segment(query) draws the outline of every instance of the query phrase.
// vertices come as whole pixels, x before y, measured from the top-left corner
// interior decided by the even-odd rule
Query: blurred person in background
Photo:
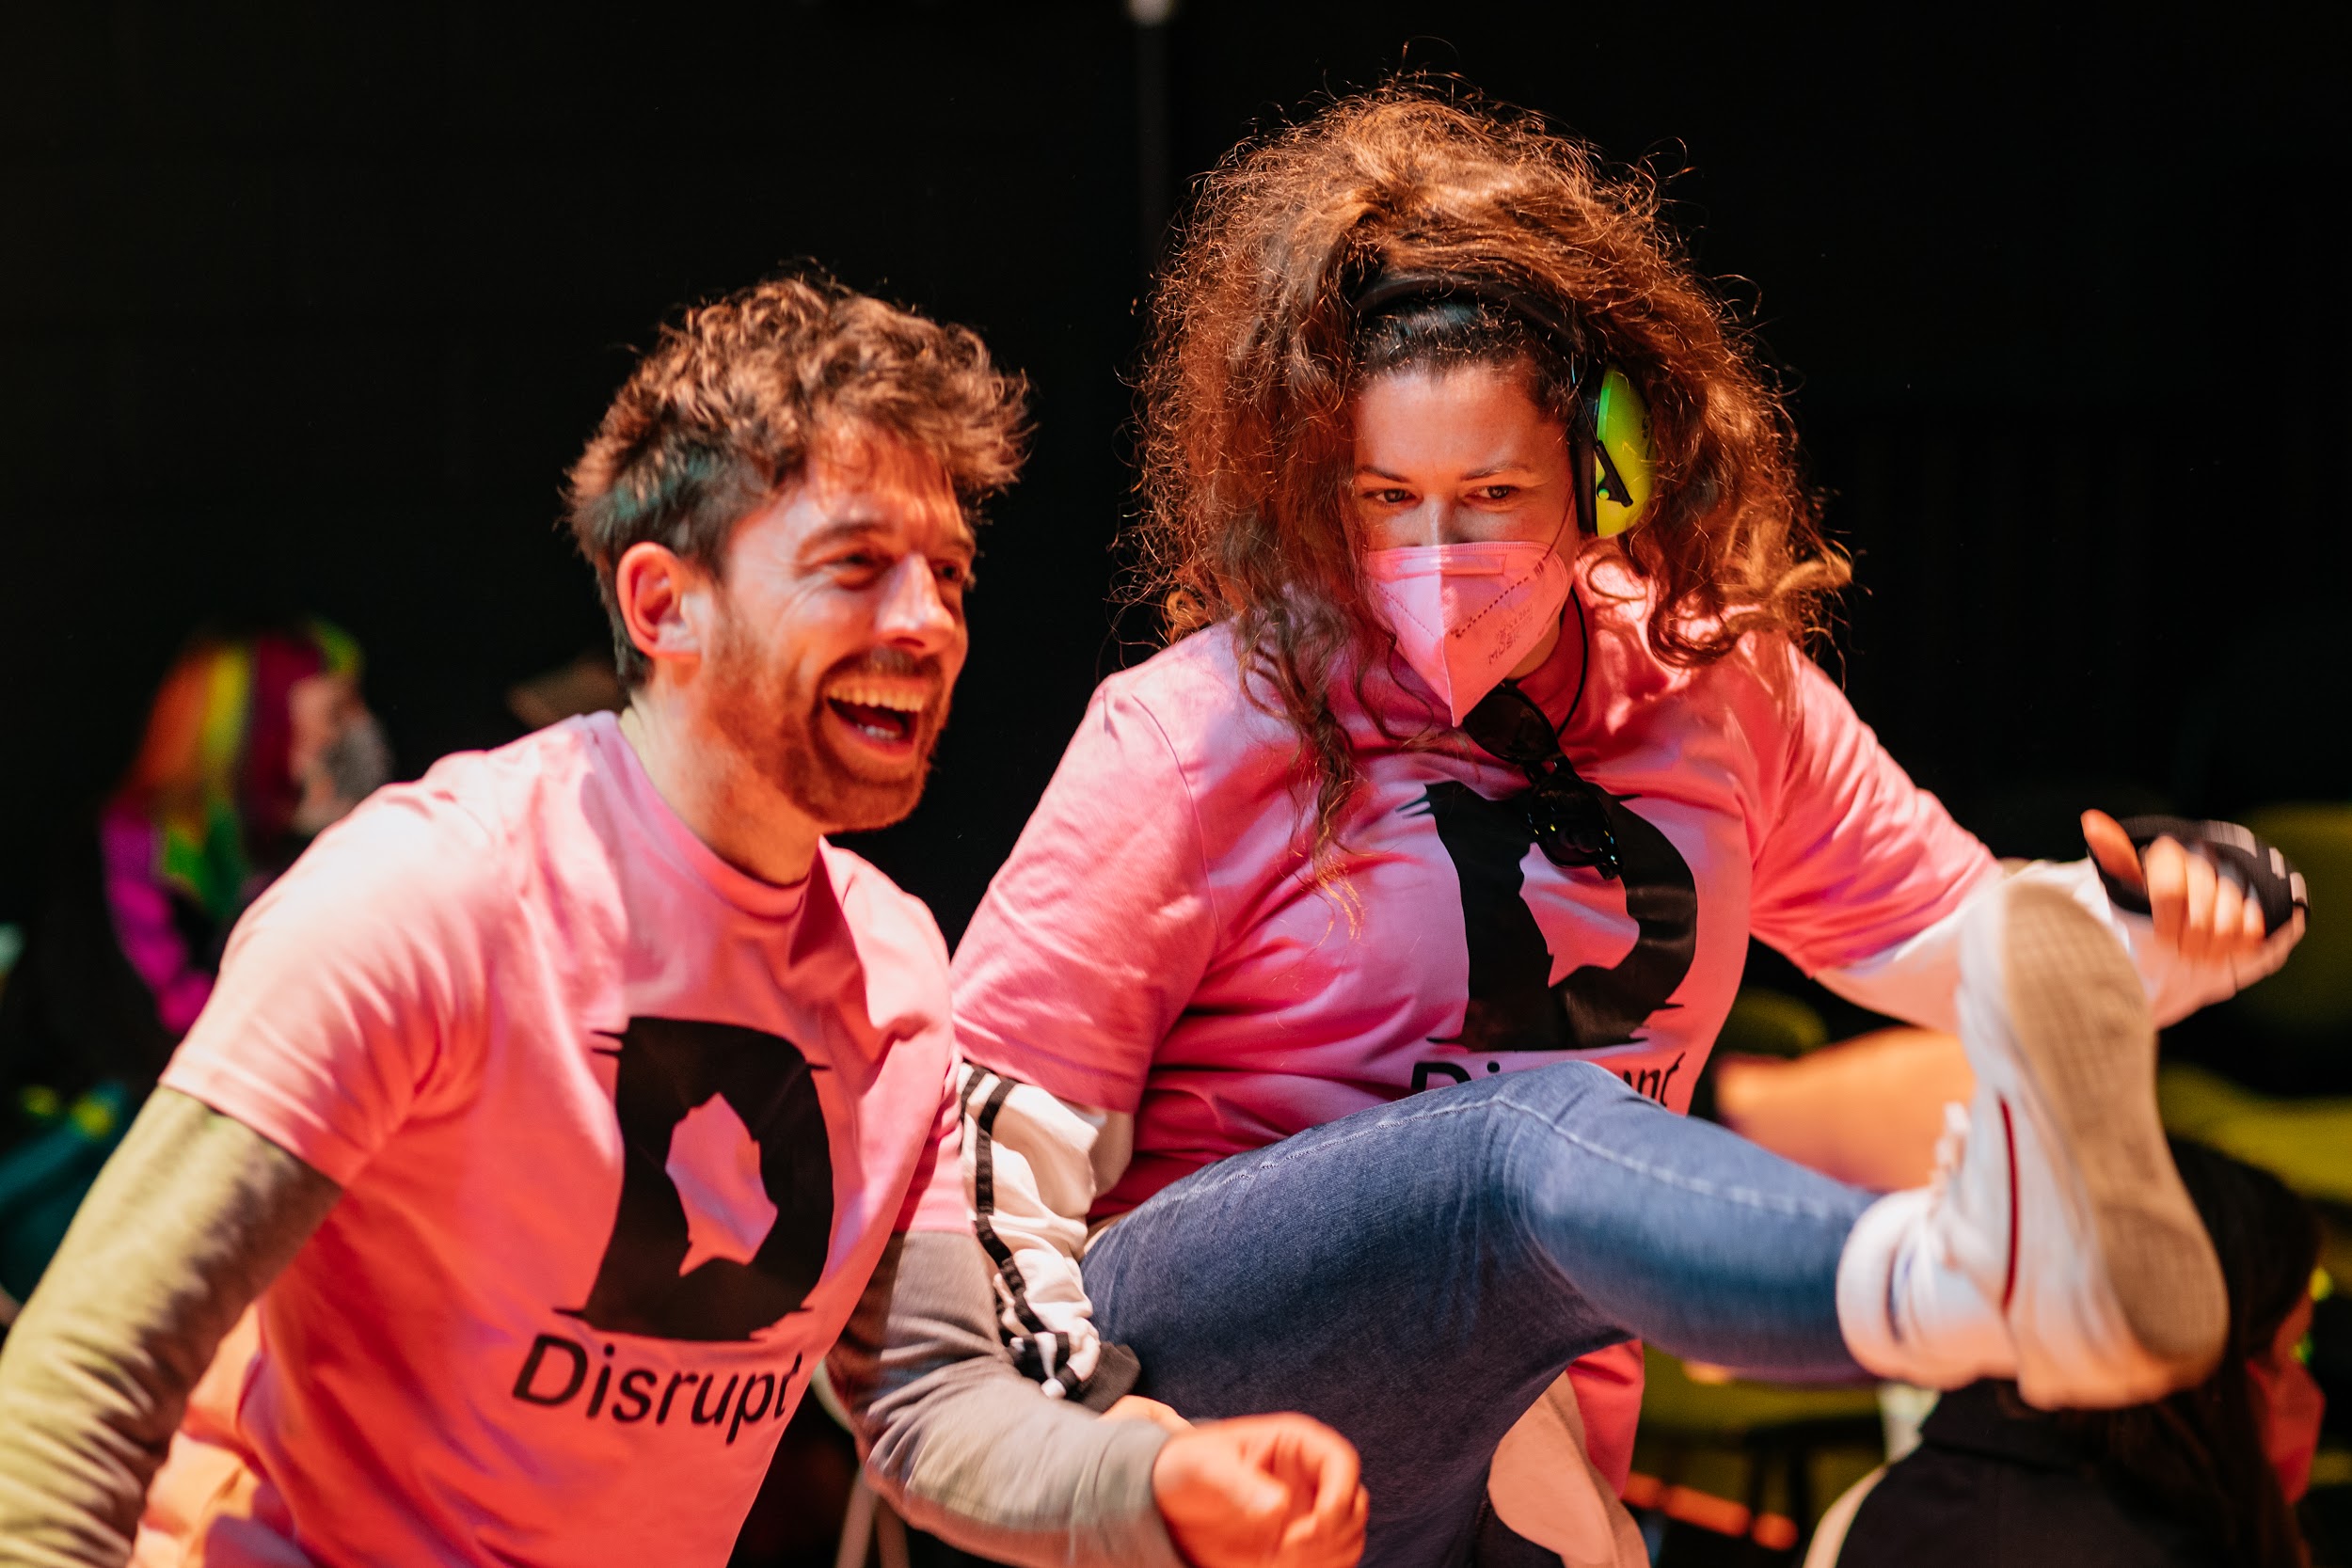
[[[154,696],[135,759],[100,811],[94,835],[76,835],[0,1002],[0,1290],[21,1302],[40,1275],[91,1180],[212,992],[228,934],[236,918],[318,832],[342,817],[389,776],[390,757],[381,727],[361,696],[362,652],[340,627],[314,619],[243,631],[200,633],[177,658]]]
[[[2312,1208],[2271,1175],[2199,1145],[2174,1139],[2170,1152],[2218,1253],[2231,1312],[2226,1350],[2209,1378],[2152,1403],[2102,1412],[2043,1413],[2024,1405],[2011,1384],[1986,1380],[1944,1395],[1923,1427],[1919,1448],[1848,1493],[1827,1514],[1807,1564],[1822,1568],[2299,1568],[2308,1560],[2293,1511],[2309,1483],[2325,1402],[2306,1363],[2321,1227]]]

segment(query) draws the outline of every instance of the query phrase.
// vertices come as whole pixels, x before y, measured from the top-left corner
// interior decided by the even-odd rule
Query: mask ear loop
[[[1562,736],[1578,712],[1589,677],[1592,650],[1587,624],[1577,585],[1572,575],[1568,601],[1574,610],[1579,628],[1581,652],[1578,685],[1570,705],[1559,725],[1555,727],[1555,739]]]
[[[1580,414],[1577,422],[1578,435],[1569,440],[1573,480],[1569,512],[1562,520],[1565,528],[1573,515],[1580,558],[1585,537],[1597,537],[1597,520],[1586,517],[1587,510],[1597,511],[1588,478],[1591,420],[1589,414]],[[1581,605],[1575,561],[1565,561],[1569,576],[1568,600],[1578,622],[1581,650],[1577,689],[1568,709],[1554,729],[1555,743],[1577,713],[1589,677],[1591,647],[1585,615]],[[1556,554],[1559,538],[1556,532],[1551,546]]]
[[[1589,679],[1592,651],[1587,620],[1572,572],[1567,603],[1574,611],[1579,629],[1581,651],[1578,684],[1570,704],[1559,723],[1552,728],[1556,744],[1578,713]],[[1505,684],[1517,688],[1517,682],[1506,678]]]
[[[1552,727],[1555,745],[1579,710],[1590,673],[1591,646],[1587,621],[1581,604],[1574,562],[1563,562],[1570,577],[1567,597],[1569,606],[1574,611],[1579,628],[1581,650],[1578,685],[1570,705],[1559,724]],[[1562,530],[1566,528],[1569,515],[1580,514],[1586,488],[1581,483],[1575,487],[1569,514],[1563,515]],[[1549,546],[1556,555],[1561,531],[1556,531]],[[1577,534],[1580,544],[1586,534],[1580,518]],[[1518,683],[1507,676],[1503,684],[1516,688]],[[1572,463],[1575,444],[1571,441]]]

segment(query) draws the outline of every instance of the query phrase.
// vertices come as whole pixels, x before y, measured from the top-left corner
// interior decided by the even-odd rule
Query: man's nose
[[[910,555],[899,560],[886,577],[877,628],[887,637],[934,650],[953,638],[958,622],[942,598],[930,562],[921,555]]]

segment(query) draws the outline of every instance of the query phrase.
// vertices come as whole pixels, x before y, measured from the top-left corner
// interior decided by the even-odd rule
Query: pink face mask
[[[1450,722],[1455,725],[1557,627],[1572,581],[1567,566],[1549,542],[1505,541],[1493,543],[1408,546],[1366,552],[1363,562],[1373,601],[1396,634],[1398,653],[1447,705]]]

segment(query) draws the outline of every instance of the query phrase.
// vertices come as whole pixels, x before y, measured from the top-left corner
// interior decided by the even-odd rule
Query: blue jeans
[[[1571,1062],[1412,1096],[1222,1161],[1166,1188],[1098,1238],[1083,1270],[1104,1333],[1138,1353],[1146,1393],[1196,1418],[1296,1408],[1332,1424],[1359,1448],[1372,1509],[1366,1568],[1423,1568],[1468,1560],[1478,1530],[1488,1463],[1502,1435],[1577,1356],[1633,1337],[1679,1354],[1785,1381],[1848,1381],[1867,1376],[1846,1352],[1835,1307],[1836,1268],[1846,1235],[1872,1196],[1791,1164],[1717,1127],[1664,1112],[1600,1066]]]

